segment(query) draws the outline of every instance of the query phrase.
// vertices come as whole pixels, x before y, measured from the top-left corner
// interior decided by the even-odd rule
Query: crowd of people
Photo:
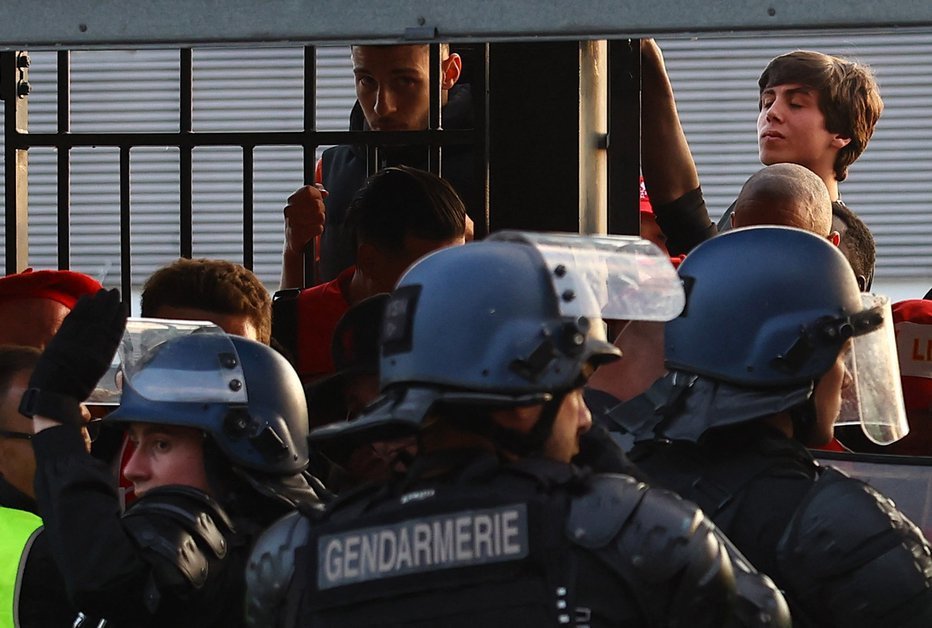
[[[477,243],[462,192],[471,184],[468,151],[444,152],[444,177],[425,172],[426,151],[409,146],[386,151],[381,169],[368,177],[365,150],[341,145],[323,153],[316,184],[299,189],[286,200],[281,290],[273,298],[250,270],[225,260],[179,259],[153,274],[142,289],[142,320],[129,323],[120,294],[77,272],[32,270],[0,278],[0,563],[0,626],[791,626],[932,626],[932,547],[922,530],[876,487],[814,460],[818,448],[916,456],[932,456],[932,301],[919,298],[895,304],[870,292],[875,254],[871,231],[840,199],[839,184],[866,147],[883,106],[869,67],[817,52],[797,51],[776,57],[761,73],[758,130],[762,169],[749,179],[719,225],[710,219],[658,46],[642,41],[643,119],[641,238],[500,231]],[[375,132],[426,129],[430,71],[427,45],[352,47],[358,99],[350,126]],[[439,75],[445,129],[472,125],[460,57],[444,44]],[[303,287],[303,255],[317,238],[322,284]],[[118,356],[118,405],[103,405],[96,394]]]

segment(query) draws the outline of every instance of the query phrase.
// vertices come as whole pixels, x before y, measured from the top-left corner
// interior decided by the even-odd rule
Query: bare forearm
[[[286,248],[283,250],[282,261],[282,271],[279,289],[282,290],[294,288],[302,288],[304,281],[304,260],[303,255],[299,252],[296,253]]]
[[[672,85],[666,71],[661,51],[654,40],[643,40],[642,45],[642,138],[641,156],[643,177],[652,203],[661,204],[670,202],[699,187],[699,177],[677,112]]]

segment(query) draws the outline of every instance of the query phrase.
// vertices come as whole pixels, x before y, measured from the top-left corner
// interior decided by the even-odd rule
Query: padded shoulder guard
[[[778,547],[779,570],[792,597],[817,624],[838,626],[932,626],[932,550],[920,530],[887,498],[862,481],[851,478],[832,468],[827,468],[815,483],[795,514]]]
[[[667,491],[652,488],[627,476],[607,475],[592,476],[592,490],[572,501],[566,534],[577,544],[594,551],[625,580],[652,619],[651,625],[730,626],[759,626],[782,627],[791,625],[785,601],[770,579],[755,572],[696,506]]]
[[[207,580],[210,563],[225,558],[230,540],[235,531],[232,523],[223,509],[211,497],[199,490],[180,486],[167,486],[151,490],[132,504],[123,517],[124,528],[142,550],[143,556],[153,567],[153,577],[157,588],[186,587],[201,588]]]
[[[272,524],[259,538],[253,548],[246,570],[246,622],[248,626],[268,627],[281,625],[286,594],[295,571],[295,562],[296,550],[306,545],[310,534],[310,521],[298,512],[292,512]]]

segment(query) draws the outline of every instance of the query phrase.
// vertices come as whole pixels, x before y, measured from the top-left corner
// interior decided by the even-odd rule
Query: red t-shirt
[[[347,298],[350,282],[355,271],[354,266],[342,271],[334,280],[300,291],[297,301],[297,318],[298,372],[303,382],[308,382],[335,371],[331,349],[332,337],[337,323],[350,306]]]

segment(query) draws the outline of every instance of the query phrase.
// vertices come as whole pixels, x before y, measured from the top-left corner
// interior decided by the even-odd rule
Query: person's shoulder
[[[123,527],[139,546],[142,558],[153,566],[153,576],[159,588],[188,589],[200,589],[216,569],[215,565],[225,559],[229,552],[231,541],[236,533],[234,525],[222,506],[201,490],[183,486],[164,486],[147,492],[133,503],[123,516]]]
[[[932,625],[932,549],[920,530],[889,499],[866,483],[829,467],[824,470],[795,514],[778,547],[779,569],[798,597],[804,600],[810,610],[828,613],[837,620],[837,625]],[[823,598],[813,592],[826,592]]]

